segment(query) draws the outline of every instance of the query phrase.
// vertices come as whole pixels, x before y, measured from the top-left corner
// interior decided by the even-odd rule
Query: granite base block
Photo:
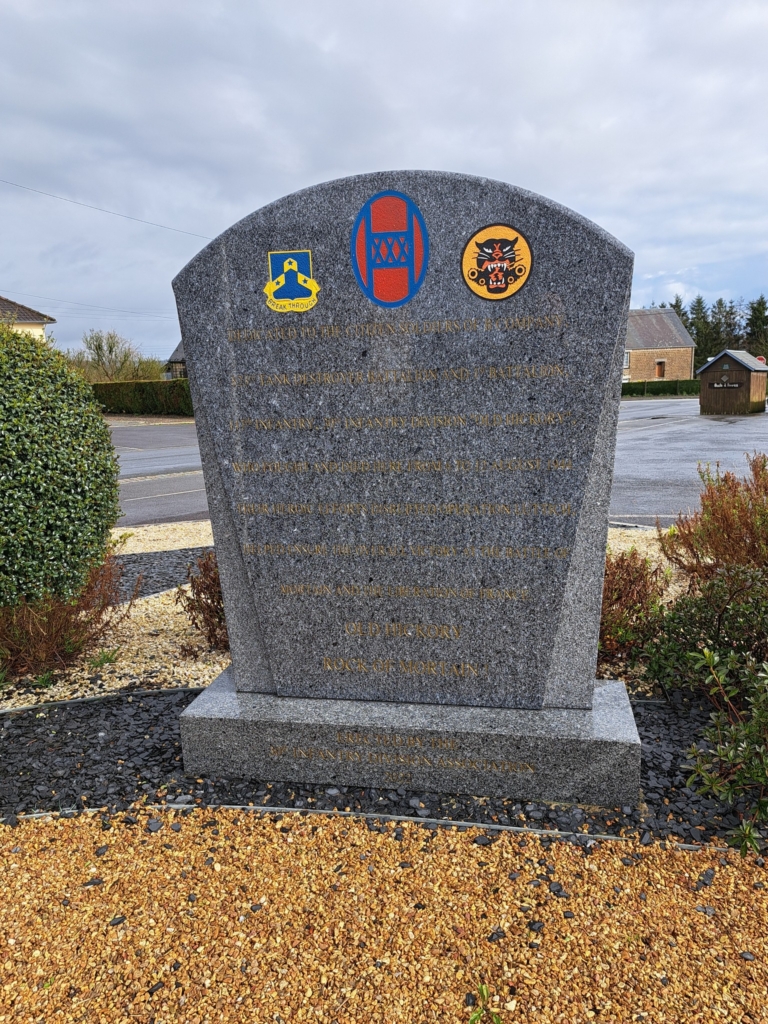
[[[227,669],[182,713],[180,721],[185,771],[195,774],[314,784],[354,785],[387,789],[400,786],[423,792],[445,792],[609,806],[638,803],[641,745],[624,683],[597,679],[593,707],[590,711],[561,709],[525,710],[287,697],[236,691],[231,669]]]

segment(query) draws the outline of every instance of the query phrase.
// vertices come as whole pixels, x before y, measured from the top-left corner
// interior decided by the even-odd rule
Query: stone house
[[[624,382],[646,381],[662,379],[680,380],[693,378],[695,343],[675,311],[670,308],[653,307],[649,309],[633,309],[629,311],[622,378]]]
[[[55,323],[55,319],[45,314],[26,306],[22,305],[0,295],[0,322],[11,325],[16,331],[30,334],[39,339],[44,339],[47,325]]]

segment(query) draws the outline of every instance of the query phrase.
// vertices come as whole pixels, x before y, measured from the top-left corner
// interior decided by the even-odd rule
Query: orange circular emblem
[[[533,257],[529,243],[521,233],[510,225],[494,224],[477,231],[467,242],[462,255],[462,275],[467,286],[477,295],[485,299],[496,300],[506,299],[520,290],[530,278]]]

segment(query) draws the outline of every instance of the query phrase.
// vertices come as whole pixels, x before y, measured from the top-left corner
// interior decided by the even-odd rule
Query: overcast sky
[[[305,186],[340,176],[383,169],[428,168],[488,175],[542,193],[588,216],[636,251],[633,306],[696,295],[752,298],[768,288],[768,8],[767,0],[535,0],[473,0],[119,0],[0,0],[0,179],[210,237],[265,203]],[[0,294],[55,315],[58,344],[74,347],[87,327],[114,328],[135,340],[146,353],[167,357],[179,336],[170,280],[205,243],[202,238],[144,226],[0,183]]]

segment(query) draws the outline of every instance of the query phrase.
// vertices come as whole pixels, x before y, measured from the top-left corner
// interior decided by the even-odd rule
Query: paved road
[[[612,522],[624,522],[639,525],[653,525],[657,515],[664,524],[671,523],[678,513],[698,509],[701,485],[697,470],[698,463],[719,463],[722,470],[732,470],[743,476],[747,468],[745,453],[768,450],[768,415],[755,415],[746,417],[700,416],[698,398],[625,400],[621,405],[610,513]]]
[[[768,445],[768,416],[732,417],[700,417],[697,399],[670,399],[624,400],[620,413],[611,508],[611,522],[651,526],[657,516],[667,524],[680,512],[697,508],[700,485],[696,467],[699,462],[720,462],[721,467],[742,473],[746,470],[745,452],[765,451]],[[121,501],[125,513],[119,524],[127,526],[145,523],[208,518],[208,512],[194,423],[130,425],[120,421],[111,427],[121,466]]]
[[[150,422],[143,424],[112,422],[112,436],[120,462],[121,474],[121,505],[125,513],[118,523],[122,526],[208,518],[208,511],[195,426],[192,421],[176,424],[154,423]]]

